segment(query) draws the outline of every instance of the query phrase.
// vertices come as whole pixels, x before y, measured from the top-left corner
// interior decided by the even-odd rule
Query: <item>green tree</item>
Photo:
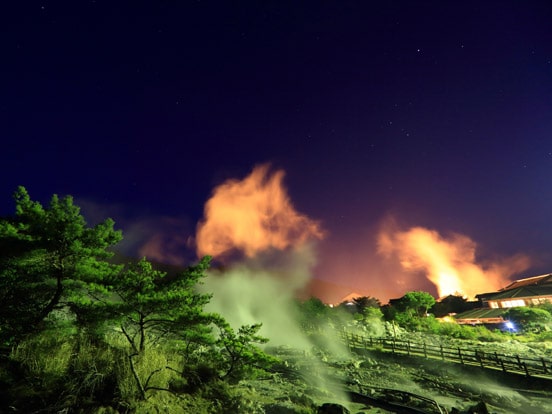
[[[14,217],[0,219],[0,300],[2,304],[0,312],[0,339],[5,345],[14,343],[24,335],[37,330],[49,315],[56,309],[74,302],[101,288],[104,279],[118,271],[118,267],[110,264],[106,261],[113,253],[108,249],[122,239],[121,232],[114,230],[114,223],[110,218],[92,227],[88,226],[71,196],[61,198],[53,195],[47,208],[32,200],[24,187],[19,187],[15,193],[16,213]]]
[[[552,303],[549,301],[545,301],[545,302],[535,306],[535,307],[539,309],[543,309],[547,311],[552,315]]]
[[[221,378],[236,381],[241,379],[255,370],[268,370],[278,360],[264,352],[256,345],[268,343],[268,339],[257,334],[262,325],[261,324],[245,325],[241,327],[236,333],[227,322],[219,325],[220,331],[220,336],[216,344],[218,348],[218,353],[221,357],[218,366]]]
[[[426,315],[429,309],[435,304],[435,300],[433,296],[427,292],[419,291],[413,291],[405,294],[399,301],[399,302],[406,312],[412,315],[421,317]]]
[[[378,306],[378,308],[374,307],[369,307],[364,310],[363,314],[364,318],[366,321],[375,320],[382,320],[384,316],[383,312],[382,311]]]
[[[365,296],[353,298],[353,303],[356,307],[356,311],[364,315],[368,312],[370,308],[375,308],[380,309],[381,305],[380,301],[376,298]]]
[[[112,288],[117,297],[110,304],[110,313],[118,322],[121,330],[135,354],[143,352],[148,341],[154,341],[159,337],[169,337],[187,340],[198,339],[195,328],[208,325],[220,319],[219,315],[204,313],[204,307],[209,301],[212,295],[196,293],[194,289],[204,275],[210,263],[210,257],[205,257],[196,265],[190,267],[177,277],[167,278],[166,273],[154,269],[151,263],[144,258],[138,262],[129,264],[120,274],[112,278]]]
[[[304,331],[308,332],[317,330],[324,324],[328,322],[330,308],[318,298],[312,297],[302,302],[298,303],[299,318],[299,322]]]
[[[509,309],[504,315],[505,318],[515,324],[524,331],[530,331],[534,330],[539,331],[543,329],[548,325],[552,323],[552,315],[545,309],[534,307],[515,307]]]
[[[157,372],[165,370],[166,366],[153,366],[145,378],[138,373],[144,360],[144,355],[147,348],[160,343],[185,343],[184,348],[178,347],[186,358],[195,345],[213,345],[215,340],[210,324],[223,321],[219,315],[204,312],[204,306],[210,301],[211,295],[196,293],[195,287],[205,275],[211,258],[206,256],[196,266],[191,266],[179,275],[168,277],[166,273],[155,269],[145,257],[137,262],[127,264],[120,273],[111,277],[108,284],[111,295],[89,305],[94,309],[101,301],[105,317],[118,326],[118,330],[126,339],[129,346],[127,356],[130,369],[141,398],[146,399],[148,390],[156,387],[150,387],[150,381]],[[179,369],[171,368],[183,375],[186,366]]]
[[[449,295],[435,303],[431,309],[432,313],[437,317],[441,317],[446,316],[452,313],[460,313],[470,309],[470,305],[466,298],[460,295]]]

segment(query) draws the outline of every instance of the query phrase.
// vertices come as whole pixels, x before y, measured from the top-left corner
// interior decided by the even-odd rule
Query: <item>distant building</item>
[[[513,307],[537,305],[548,302],[552,302],[552,274],[543,274],[545,275],[536,276],[517,280],[496,292],[484,293],[476,295],[480,304],[479,308],[460,313],[455,317],[458,324],[498,324],[506,322],[502,316],[508,309]]]
[[[485,293],[476,295],[477,299],[489,308],[508,308],[522,306],[538,305],[548,301],[552,302],[552,274],[546,274],[517,280],[497,292],[491,293]]]

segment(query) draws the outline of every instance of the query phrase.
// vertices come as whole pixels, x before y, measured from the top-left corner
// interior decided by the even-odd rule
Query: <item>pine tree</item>
[[[87,226],[86,221],[80,213],[80,208],[74,204],[71,196],[60,198],[55,194],[46,208],[38,202],[32,201],[25,187],[19,187],[15,193],[16,213],[14,217],[0,219],[0,300],[3,305],[0,311],[0,339],[3,345],[11,345],[25,335],[39,329],[47,317],[55,310],[81,300],[94,291],[100,289],[104,279],[118,270],[117,266],[110,264],[106,261],[113,254],[108,249],[122,239],[122,232],[114,230],[114,223],[110,218],[92,227]]]
[[[126,338],[134,353],[138,354],[144,351],[148,341],[156,341],[158,337],[181,339],[186,341],[201,340],[209,341],[201,328],[209,325],[216,320],[220,319],[219,315],[206,313],[203,308],[209,301],[212,295],[196,293],[195,288],[202,278],[210,263],[210,257],[205,257],[196,265],[191,267],[176,277],[167,278],[166,273],[154,269],[151,263],[144,258],[136,263],[131,263],[119,274],[111,279],[112,289],[116,296],[111,305],[110,312],[113,318],[117,319],[121,331]]]

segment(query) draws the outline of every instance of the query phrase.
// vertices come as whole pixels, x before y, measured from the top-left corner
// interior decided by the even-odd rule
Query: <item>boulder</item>
[[[479,402],[478,404],[470,408],[468,412],[471,414],[489,414],[488,408],[484,402]]]
[[[320,414],[350,414],[350,411],[345,407],[339,404],[333,403],[323,403],[318,409],[317,413]]]

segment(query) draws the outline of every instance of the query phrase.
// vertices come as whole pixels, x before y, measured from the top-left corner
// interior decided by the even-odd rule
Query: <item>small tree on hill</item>
[[[380,309],[381,305],[380,301],[376,298],[365,296],[361,297],[357,297],[353,299],[353,303],[356,308],[357,312],[364,315],[371,312],[373,313],[370,308],[375,309]]]
[[[220,336],[216,343],[218,349],[218,353],[221,357],[218,366],[221,378],[236,381],[241,379],[255,370],[268,370],[277,360],[277,359],[263,352],[256,344],[266,344],[269,340],[257,334],[262,325],[261,324],[245,325],[239,328],[236,333],[227,322],[219,325],[220,331]]]
[[[189,339],[194,334],[194,330],[197,326],[208,325],[221,317],[204,312],[204,307],[209,301],[212,295],[196,293],[194,289],[209,265],[210,257],[205,257],[196,266],[192,266],[177,277],[167,280],[166,273],[154,269],[151,263],[144,258],[138,262],[129,264],[120,274],[112,278],[112,290],[117,295],[110,305],[110,313],[118,319],[121,331],[128,341],[134,353],[138,354],[144,351],[148,341],[154,341],[158,336]]]
[[[430,308],[435,304],[435,300],[433,296],[427,292],[419,291],[414,291],[406,293],[399,301],[400,305],[405,311],[411,315],[420,317],[425,316]]]
[[[111,295],[89,305],[96,309],[101,302],[105,317],[118,326],[120,332],[127,340],[129,347],[127,355],[130,369],[141,398],[146,399],[148,389],[157,387],[150,386],[150,382],[156,373],[166,369],[166,366],[153,367],[146,377],[140,376],[138,368],[148,347],[168,340],[187,343],[183,352],[188,353],[194,344],[212,345],[215,341],[210,325],[223,319],[219,315],[206,313],[203,308],[209,301],[212,295],[196,293],[195,288],[209,265],[210,257],[205,257],[197,265],[192,266],[176,277],[167,278],[166,273],[154,269],[151,263],[144,258],[135,263],[130,263],[117,275],[111,277],[108,284]]]
[[[299,322],[303,330],[307,332],[314,331],[322,327],[323,325],[328,323],[330,310],[328,306],[322,302],[319,298],[312,297],[307,300],[299,303],[298,302]]]

